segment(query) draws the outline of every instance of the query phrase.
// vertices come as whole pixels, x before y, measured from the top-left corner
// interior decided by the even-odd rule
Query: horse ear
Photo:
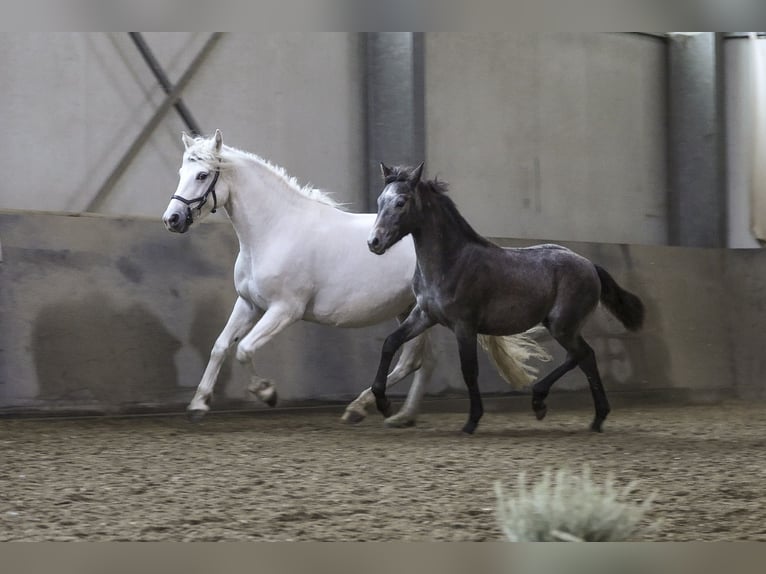
[[[384,180],[390,176],[393,172],[393,170],[382,162],[380,162],[381,175]]]
[[[419,183],[421,178],[424,165],[423,161],[419,166],[413,170],[409,178],[409,183],[414,187]]]
[[[188,149],[193,145],[194,141],[185,131],[182,131],[182,141],[186,149]]]
[[[220,152],[222,147],[222,134],[220,130],[216,128],[215,137],[214,135],[215,146],[215,150],[216,152]]]

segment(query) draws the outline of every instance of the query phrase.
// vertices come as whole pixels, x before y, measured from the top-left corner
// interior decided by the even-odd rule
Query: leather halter
[[[208,197],[211,194],[213,198],[213,207],[210,213],[215,213],[217,208],[217,197],[215,191],[215,186],[218,180],[220,172],[220,168],[216,168],[213,179],[204,193],[199,197],[191,199],[186,199],[177,195],[173,195],[170,199],[176,199],[187,205],[186,223],[190,226],[193,222],[192,211],[192,205],[197,204],[196,209],[201,212],[202,207],[207,203]]]

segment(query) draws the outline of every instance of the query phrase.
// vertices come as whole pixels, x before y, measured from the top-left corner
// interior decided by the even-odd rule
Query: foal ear
[[[391,168],[387,166],[382,162],[380,162],[381,175],[384,180],[390,176],[393,172],[392,168]]]
[[[414,187],[419,183],[421,178],[424,165],[424,162],[421,162],[421,164],[411,172],[409,179],[409,183]]]
[[[214,135],[215,149],[216,153],[220,152],[222,147],[222,134],[220,130],[216,128],[215,137]]]
[[[193,144],[194,142],[193,138],[188,135],[185,131],[182,131],[182,141],[185,147],[185,149],[189,149]]]

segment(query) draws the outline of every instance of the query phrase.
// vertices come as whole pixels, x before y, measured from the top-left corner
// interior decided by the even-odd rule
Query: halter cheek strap
[[[219,177],[220,169],[216,169],[214,176],[206,191],[199,197],[191,199],[186,199],[177,195],[173,195],[170,199],[176,199],[187,205],[186,223],[190,226],[193,221],[192,212],[192,207],[197,204],[196,209],[201,212],[202,207],[207,203],[208,196],[212,194],[213,202],[213,207],[210,213],[215,213],[217,208],[217,197],[215,191],[215,187]]]

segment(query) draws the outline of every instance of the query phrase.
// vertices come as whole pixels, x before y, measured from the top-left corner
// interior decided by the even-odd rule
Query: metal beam
[[[181,94],[203,61],[220,38],[223,33],[213,33],[195,57],[174,87],[166,96],[162,103],[138,135],[94,196],[83,210],[85,212],[93,212],[98,211],[106,197],[161,121],[167,112],[179,99]]]
[[[129,35],[166,94],[170,94],[173,90],[173,86],[153,52],[144,39],[142,33],[130,32]],[[181,98],[175,102],[174,107],[179,114],[189,130],[195,135],[201,135],[202,131]]]
[[[720,34],[706,32],[695,34],[671,34],[669,45],[668,78],[669,188],[669,244],[696,247],[724,247],[726,243],[726,208],[723,99],[722,60],[720,53]]]
[[[377,198],[381,190],[379,163],[416,165],[425,160],[424,66],[423,33],[397,32],[367,33],[366,61],[367,123],[368,210],[375,211]]]

